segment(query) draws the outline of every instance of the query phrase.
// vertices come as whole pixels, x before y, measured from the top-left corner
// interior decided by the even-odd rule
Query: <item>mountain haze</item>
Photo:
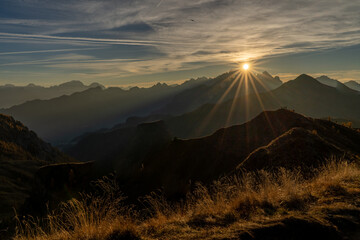
[[[345,91],[322,84],[315,79],[307,75],[303,74],[294,80],[288,82],[269,92],[263,92],[258,94],[241,95],[237,98],[214,104],[207,103],[192,111],[174,117],[166,114],[150,115],[146,117],[130,117],[126,122],[117,125],[113,128],[105,131],[109,133],[118,129],[133,128],[138,124],[149,121],[164,120],[167,125],[169,130],[174,136],[182,138],[190,138],[199,137],[211,134],[220,128],[246,122],[264,110],[273,110],[284,107],[291,109],[306,115],[318,118],[349,119],[357,123],[360,118],[360,112],[356,104],[360,104],[360,96],[357,92],[350,89]],[[197,91],[195,88],[184,91]],[[175,97],[182,96],[183,92]],[[246,88],[243,84],[240,88]]]
[[[19,119],[40,135],[43,138],[51,142],[61,143],[89,131],[111,126],[122,121],[131,116],[145,116],[151,114],[159,114],[163,115],[176,114],[182,114],[194,110],[200,106],[207,103],[215,103],[219,101],[225,101],[241,95],[257,92],[264,92],[276,88],[282,84],[281,80],[277,77],[273,78],[269,73],[265,72],[261,74],[252,74],[248,77],[251,84],[247,90],[237,88],[236,83],[240,82],[244,84],[244,76],[237,72],[233,71],[211,79],[204,78],[192,79],[180,85],[174,86],[169,86],[165,84],[157,84],[150,88],[141,88],[135,87],[128,90],[124,90],[119,88],[111,88],[105,89],[95,88],[67,96],[58,97],[50,100],[37,101],[31,101],[24,104],[12,107],[8,109],[4,109],[0,112],[14,116]]]
[[[188,89],[178,94],[162,109],[157,112],[165,114],[180,114],[194,110],[204,104],[211,103],[218,103],[219,101],[223,102],[241,95],[250,94],[257,92],[259,93],[272,90],[280,86],[283,82],[277,76],[273,77],[267,72],[246,75],[247,80],[245,78],[245,74],[237,71],[230,71],[232,72],[225,73],[213,79],[206,84],[203,84],[197,87]],[[245,81],[250,82],[248,87],[246,90],[244,87],[240,88],[237,86],[245,85]]]
[[[27,86],[16,86],[9,84],[0,86],[0,108],[8,108],[17,105],[25,103],[25,102],[37,99],[42,100],[54,98],[59,96],[72,94],[76,92],[80,92],[86,90],[90,88],[99,87],[104,88],[103,86],[97,83],[93,83],[87,86],[79,81],[70,81],[62,84],[49,87],[44,87],[32,84],[28,84]]]
[[[298,77],[294,80],[286,82],[278,88],[269,92],[241,96],[233,100],[229,100],[219,104],[206,104],[191,112],[171,118],[166,121],[171,132],[176,136],[183,138],[190,138],[204,136],[212,133],[220,128],[246,122],[264,110],[275,110],[279,108],[285,108],[292,109],[299,113],[316,118],[321,118],[325,117],[351,119],[356,120],[360,120],[360,111],[358,107],[360,103],[360,96],[356,91],[345,92],[329,86],[322,84],[315,79],[307,75],[303,74]]]
[[[324,76],[317,77],[316,80],[317,80],[321,83],[325,85],[327,85],[336,88],[340,91],[351,93],[352,91],[354,94],[354,90],[357,91],[357,90],[352,88],[352,87],[347,86],[346,83],[341,83],[340,81],[333,79],[332,79],[328,77],[323,75]]]

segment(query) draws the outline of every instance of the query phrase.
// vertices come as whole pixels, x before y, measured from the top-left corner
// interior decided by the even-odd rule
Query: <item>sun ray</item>
[[[267,115],[266,110],[270,110],[269,109],[265,109],[265,107],[262,100],[260,95],[257,89],[256,85],[253,81],[254,78],[250,78],[250,82],[252,86],[254,91],[254,95],[255,95],[259,103],[261,108],[265,115],[265,117],[275,137],[276,133],[275,135],[275,130],[268,116]]]
[[[196,135],[200,134],[202,131],[208,124],[216,112],[219,106],[219,103],[223,102],[226,97],[235,85],[236,83],[236,81],[234,80],[226,90],[220,98],[214,105],[214,106],[204,119],[197,129],[196,131]],[[240,74],[240,72],[238,71],[236,71],[228,77],[225,81],[234,77],[234,75],[238,74],[235,79],[236,79],[237,79]]]
[[[236,92],[233,99],[228,116],[225,126],[228,126],[230,123],[234,110],[235,110],[238,99],[240,92],[242,84],[244,80],[244,75],[248,74],[246,73],[242,73],[244,74],[240,74],[240,79],[237,87]]]
[[[273,93],[272,92],[273,89],[271,89],[262,82],[256,75],[257,74],[253,74],[251,71],[250,73],[251,77],[255,79],[266,91],[266,92],[270,94],[271,96],[277,103],[278,104],[280,105],[280,103]]]

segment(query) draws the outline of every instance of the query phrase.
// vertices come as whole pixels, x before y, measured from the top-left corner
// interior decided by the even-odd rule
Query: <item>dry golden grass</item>
[[[98,182],[104,190],[104,194],[100,196],[83,196],[82,200],[72,200],[61,207],[60,213],[48,215],[45,224],[32,220],[20,221],[15,239],[161,239],[233,238],[242,232],[246,232],[291,217],[314,221],[325,226],[333,227],[327,216],[328,211],[360,211],[360,167],[355,163],[331,160],[327,164],[311,173],[307,173],[305,178],[299,170],[289,171],[282,169],[272,173],[264,171],[253,173],[248,173],[220,179],[209,188],[199,184],[196,188],[184,201],[176,203],[169,203],[163,195],[153,194],[144,198],[144,203],[147,208],[139,213],[121,204],[123,197],[118,197],[113,194],[116,183],[110,184],[106,181]]]

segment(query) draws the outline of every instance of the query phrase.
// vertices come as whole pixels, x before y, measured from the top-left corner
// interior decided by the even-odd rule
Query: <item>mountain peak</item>
[[[302,74],[297,77],[297,78],[292,81],[289,82],[293,82],[296,83],[313,84],[318,84],[316,85],[322,84],[319,81],[312,77],[306,74]]]
[[[59,87],[83,87],[85,86],[81,81],[77,80],[71,80],[73,81],[66,82],[59,85]]]
[[[360,91],[360,83],[356,81],[352,80],[353,81],[349,81],[345,83],[344,84],[348,87],[354,90],[359,91]]]
[[[294,80],[316,80],[314,78],[304,73],[302,74],[301,74]]]
[[[169,86],[165,83],[158,82],[158,83],[152,86],[151,88],[160,88],[167,87]]]
[[[29,84],[25,87],[36,87],[38,86],[32,83]]]
[[[92,88],[100,87],[102,89],[106,88],[101,84],[96,82],[94,82],[90,84],[89,87]]]

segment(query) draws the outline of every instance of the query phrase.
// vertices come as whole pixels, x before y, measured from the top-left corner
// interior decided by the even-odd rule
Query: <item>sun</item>
[[[242,66],[244,70],[248,70],[249,68],[249,64],[245,64],[247,63],[243,64],[243,66]]]

